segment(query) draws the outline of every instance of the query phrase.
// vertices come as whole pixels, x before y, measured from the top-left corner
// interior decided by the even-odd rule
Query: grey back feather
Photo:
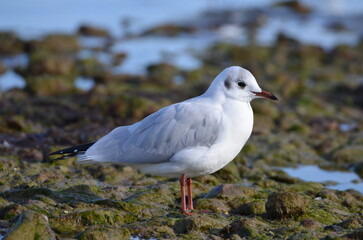
[[[142,164],[166,162],[176,153],[183,149],[198,146],[204,146],[208,147],[212,145],[218,137],[220,126],[221,116],[221,112],[216,110],[214,111],[207,111],[206,105],[199,104],[195,101],[186,101],[166,107],[150,115],[141,121],[129,126],[118,127],[95,143],[85,154],[80,160],[88,160],[99,162],[115,162],[127,164]]]

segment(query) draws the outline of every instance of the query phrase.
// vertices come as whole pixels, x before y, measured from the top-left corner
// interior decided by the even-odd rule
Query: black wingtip
[[[90,143],[79,145],[76,146],[63,149],[50,153],[49,155],[53,155],[68,154],[63,157],[71,157],[77,155],[78,153],[86,151],[86,150],[94,144],[94,142],[93,142],[91,143]],[[71,155],[73,156],[68,156]]]

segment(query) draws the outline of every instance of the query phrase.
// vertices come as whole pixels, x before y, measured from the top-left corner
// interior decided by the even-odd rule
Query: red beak
[[[266,91],[261,90],[263,91],[259,92],[251,92],[253,93],[257,96],[268,98],[275,101],[278,101],[278,98],[271,93]]]

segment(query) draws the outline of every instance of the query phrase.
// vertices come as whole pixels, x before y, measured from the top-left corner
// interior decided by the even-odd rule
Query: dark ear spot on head
[[[230,81],[229,80],[225,80],[224,85],[227,89],[230,89],[231,85]]]

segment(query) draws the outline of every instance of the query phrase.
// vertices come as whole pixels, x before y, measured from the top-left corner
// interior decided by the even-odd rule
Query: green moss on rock
[[[257,202],[251,202],[243,204],[238,207],[233,211],[235,214],[248,215],[260,214],[265,212],[266,211],[265,206],[265,202],[259,201],[255,201]]]
[[[281,219],[295,217],[299,216],[304,213],[307,209],[307,201],[299,194],[295,192],[274,192],[270,194],[266,203],[266,212],[268,217],[272,219]]]
[[[94,226],[87,229],[77,237],[81,240],[88,240],[90,239],[95,240],[116,239],[130,239],[130,233],[127,229],[118,227],[98,226]]]
[[[209,210],[213,212],[217,212],[221,213],[228,214],[230,210],[230,208],[225,202],[225,201],[218,199],[214,199],[198,199],[196,207],[196,209],[201,210]]]
[[[31,239],[38,240],[52,240],[57,238],[49,225],[47,217],[39,213],[32,211],[27,210],[19,218],[14,229],[10,233],[6,235],[5,239],[8,240]]]
[[[196,214],[191,216],[183,218],[176,222],[173,228],[175,232],[179,234],[182,233],[184,234],[194,230],[205,232],[207,231],[211,233],[219,233],[220,231],[228,222],[224,217],[218,217],[218,215],[209,215],[205,214],[199,215],[201,214]]]
[[[208,198],[230,199],[231,199],[244,196],[251,196],[255,194],[256,194],[256,190],[250,187],[236,185],[230,184],[224,184],[216,187],[211,190],[205,197]]]
[[[80,212],[76,212],[56,218],[50,219],[50,223],[53,229],[57,232],[67,235],[71,235],[79,232],[84,230],[88,227],[94,225],[120,225],[133,222],[137,220],[136,217],[131,216],[125,212],[113,209],[96,209]]]
[[[262,237],[261,236],[259,232],[260,231],[265,227],[267,227],[268,226],[264,223],[260,221],[255,218],[243,218],[241,219],[235,220],[235,221],[223,228],[221,234],[224,238],[233,236],[235,234],[242,238],[249,237],[252,239],[258,239],[258,237]]]
[[[343,163],[347,164],[352,163],[357,163],[361,161],[362,161],[363,151],[363,146],[361,145],[352,145],[350,146],[346,146],[341,149],[338,150],[333,153],[332,160],[333,161],[337,163]]]

